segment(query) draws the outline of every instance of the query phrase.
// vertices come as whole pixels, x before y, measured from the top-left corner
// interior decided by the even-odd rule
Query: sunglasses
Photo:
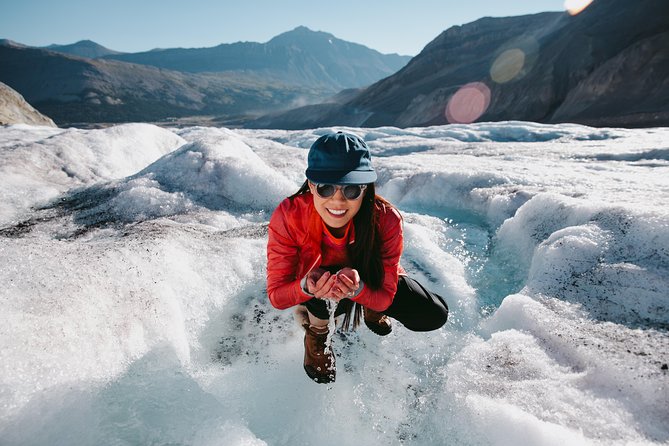
[[[329,184],[318,184],[314,183],[315,188],[318,195],[322,198],[329,198],[335,195],[337,190],[341,190],[344,197],[348,200],[356,200],[360,198],[367,185],[348,185],[340,186]]]

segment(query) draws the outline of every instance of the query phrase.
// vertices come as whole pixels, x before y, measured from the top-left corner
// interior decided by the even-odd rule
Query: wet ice
[[[302,369],[302,332],[290,313],[270,307],[264,289],[266,226],[273,207],[302,183],[308,145],[327,129],[292,131],[191,128],[170,130],[144,124],[122,125],[103,130],[51,129],[16,125],[0,129],[0,262],[0,304],[0,436],[5,444],[160,444],[500,444],[662,444],[668,440],[668,327],[669,243],[667,129],[624,130],[511,122],[404,129],[346,129],[368,139],[379,175],[379,192],[398,205],[405,219],[406,244],[402,264],[413,275],[445,297],[451,309],[450,324],[436,332],[415,335],[396,323],[392,334],[381,339],[365,329],[332,337],[337,359],[337,382],[326,387],[309,381]]]

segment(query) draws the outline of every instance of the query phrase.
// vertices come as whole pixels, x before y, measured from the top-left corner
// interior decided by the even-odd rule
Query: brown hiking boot
[[[390,318],[382,313],[376,312],[367,308],[364,308],[364,320],[365,324],[371,331],[380,336],[384,336],[389,334],[392,330],[392,326]]]
[[[305,331],[304,346],[305,346],[304,369],[309,377],[318,383],[329,383],[335,381],[336,368],[335,367],[335,358],[331,346],[327,353],[325,352],[328,329],[327,327],[321,328],[304,324]]]

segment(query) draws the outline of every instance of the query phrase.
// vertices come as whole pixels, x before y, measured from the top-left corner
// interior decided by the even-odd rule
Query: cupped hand
[[[358,271],[348,267],[340,270],[337,274],[333,274],[328,271],[321,268],[316,268],[309,273],[306,280],[307,290],[316,297],[322,299],[331,299],[336,301],[353,296],[360,286],[360,279]]]
[[[337,279],[337,276],[332,274],[328,271],[321,268],[316,268],[308,273],[306,277],[306,282],[307,290],[317,298],[327,298]]]
[[[352,297],[359,288],[360,286],[360,277],[358,271],[352,268],[346,267],[337,272],[337,283],[333,286],[339,298]]]

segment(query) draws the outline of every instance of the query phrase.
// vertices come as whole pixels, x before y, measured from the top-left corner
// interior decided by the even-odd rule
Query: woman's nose
[[[333,200],[342,201],[344,202],[347,201],[343,193],[343,188],[337,188],[334,195],[332,197]]]

